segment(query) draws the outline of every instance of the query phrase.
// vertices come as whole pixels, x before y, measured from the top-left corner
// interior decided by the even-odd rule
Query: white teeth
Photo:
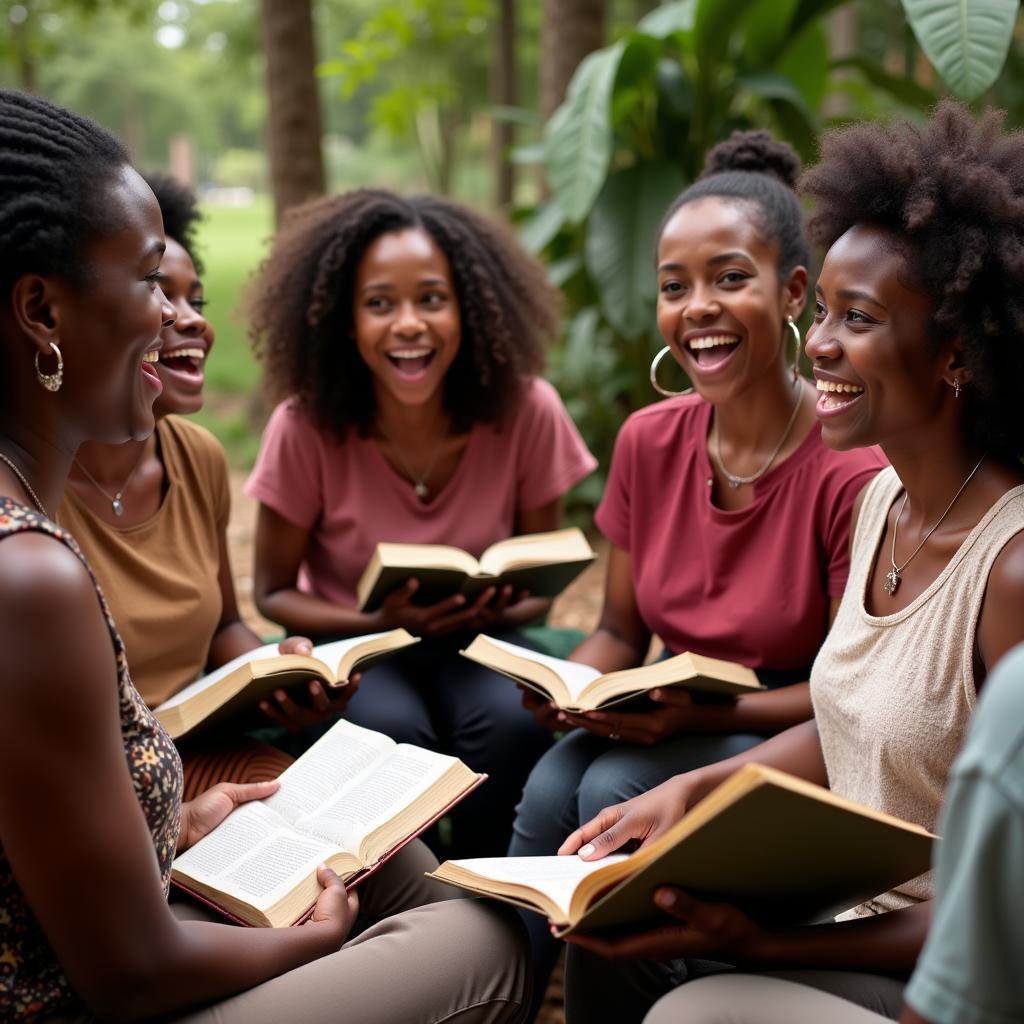
[[[160,353],[161,358],[171,360],[181,358],[187,358],[199,360],[204,360],[206,356],[206,350],[197,347],[195,348],[184,348]]]
[[[430,355],[432,350],[429,348],[422,348],[418,349],[411,349],[397,350],[387,353],[390,358],[397,359],[417,359]]]
[[[142,357],[142,361],[145,363],[156,363],[159,359],[159,350],[154,350],[145,352]]]
[[[817,390],[821,392],[837,392],[858,394],[864,391],[863,387],[857,385],[817,379],[816,384]]]
[[[733,335],[719,335],[703,337],[691,340],[688,344],[691,350],[709,349],[714,347],[734,344],[738,342],[738,338]]]

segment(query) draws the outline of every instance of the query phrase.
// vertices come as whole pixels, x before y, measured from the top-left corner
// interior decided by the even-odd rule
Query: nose
[[[187,301],[183,299],[177,303],[175,308],[176,316],[176,327],[179,333],[194,336],[204,336],[209,329],[207,322],[202,313]]]
[[[176,314],[174,309],[167,299],[162,289],[158,288],[162,320],[161,325],[162,328],[167,328],[173,325],[176,321]]]
[[[811,361],[826,360],[833,360],[839,358],[842,352],[841,345],[829,329],[829,323],[827,318],[820,321],[815,321],[808,330],[806,334],[804,347],[806,354]]]
[[[687,319],[694,321],[703,321],[717,316],[721,311],[721,306],[711,289],[701,283],[697,283],[692,287],[684,314]]]
[[[425,329],[422,317],[418,313],[413,303],[409,302],[400,304],[393,328],[395,333],[403,337],[413,337],[422,333]]]

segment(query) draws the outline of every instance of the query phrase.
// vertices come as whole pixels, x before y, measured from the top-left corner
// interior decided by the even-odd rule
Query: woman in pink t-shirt
[[[557,323],[557,297],[540,268],[505,230],[451,202],[425,196],[404,199],[382,190],[362,190],[308,204],[283,227],[259,284],[253,322],[271,391],[281,402],[272,415],[247,489],[260,503],[256,543],[255,594],[260,611],[290,630],[318,637],[361,634],[401,626],[425,638],[414,650],[366,673],[346,717],[401,740],[453,752],[492,780],[452,814],[460,853],[503,852],[514,806],[526,775],[550,737],[520,705],[514,686],[458,656],[458,647],[475,631],[507,632],[545,615],[549,601],[492,588],[470,603],[457,596],[423,608],[414,602],[417,581],[411,580],[373,613],[359,612],[354,588],[379,541],[450,544],[478,555],[496,540],[559,527],[562,495],[596,465],[552,387],[537,376]]]
[[[529,777],[515,822],[510,855],[553,854],[570,831],[605,807],[648,789],[681,771],[731,756],[812,715],[807,683],[809,667],[826,634],[847,578],[850,509],[857,493],[885,462],[875,450],[837,454],[823,445],[814,413],[815,387],[797,373],[799,333],[793,323],[806,305],[809,254],[794,188],[800,164],[792,150],[763,132],[736,133],[710,153],[704,177],[679,196],[666,215],[657,248],[657,319],[667,350],[692,380],[693,391],[643,409],[626,420],[617,441],[607,488],[596,519],[612,546],[599,628],[571,657],[607,672],[640,665],[656,635],[672,654],[686,651],[736,661],[755,669],[769,690],[730,702],[696,702],[680,690],[655,691],[647,708],[567,716],[529,694],[523,700],[554,728],[577,727],[546,753]],[[556,952],[542,919],[529,915],[539,989]]]

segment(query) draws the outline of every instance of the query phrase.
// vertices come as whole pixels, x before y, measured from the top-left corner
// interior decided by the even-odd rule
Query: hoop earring
[[[46,391],[57,392],[63,384],[63,362],[60,350],[56,343],[50,341],[49,343],[57,359],[57,370],[52,374],[44,373],[40,368],[40,354],[37,350],[35,356],[35,372],[39,383]]]
[[[802,345],[802,338],[801,333],[792,316],[787,316],[786,323],[792,334],[794,341],[794,351],[792,363],[793,377],[794,384],[799,379],[800,353]]]
[[[654,358],[651,364],[649,376],[650,382],[654,390],[658,393],[666,397],[675,397],[688,395],[693,393],[694,389],[691,387],[687,389],[679,391],[673,391],[663,388],[659,383],[657,379],[657,371],[660,363],[664,356],[671,351],[670,346],[666,345]]]
[[[961,393],[962,387],[958,378],[953,379],[954,398],[959,400]]]

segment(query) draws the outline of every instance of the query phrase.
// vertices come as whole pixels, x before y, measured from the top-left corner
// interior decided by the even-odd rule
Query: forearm
[[[626,638],[606,626],[602,625],[573,651],[568,660],[584,663],[593,667],[604,673],[635,667],[643,663],[650,640],[649,634],[644,641],[640,638]]]
[[[515,628],[545,619],[550,611],[552,603],[551,599],[535,597],[525,599],[505,610],[498,622],[499,625],[508,628]]]
[[[211,671],[225,664],[231,660],[263,645],[261,638],[240,620],[234,620],[220,626],[211,641],[208,653],[207,670]]]
[[[813,715],[808,683],[804,682],[762,692],[742,696],[728,703],[693,703],[685,731],[715,733],[753,733],[758,735],[771,736],[811,719]]]
[[[354,636],[385,629],[379,613],[368,614],[302,591],[295,587],[288,587],[257,595],[257,606],[263,615],[282,626],[288,633],[315,637],[334,636]]]
[[[888,974],[905,977],[911,973],[924,942],[930,917],[929,903],[922,903],[908,908],[860,919],[764,933],[740,957],[742,965],[760,968],[838,969]]]

